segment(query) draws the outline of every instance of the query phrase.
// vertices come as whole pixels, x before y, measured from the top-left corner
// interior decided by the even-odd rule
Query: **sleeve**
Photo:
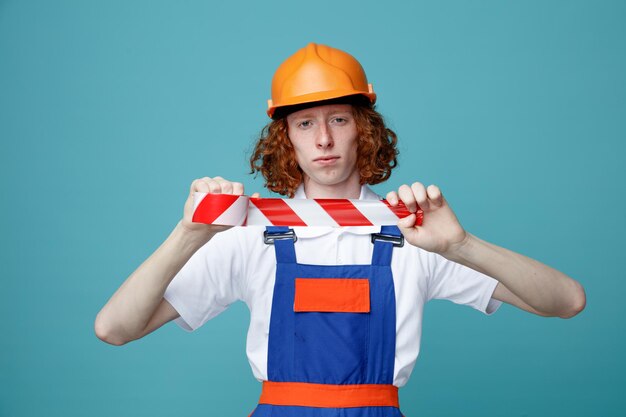
[[[193,331],[225,310],[231,303],[242,298],[242,281],[244,260],[239,249],[237,238],[233,228],[217,234],[194,254],[174,278],[166,290],[164,297],[180,315],[175,321],[179,326],[188,331]]]
[[[458,263],[449,260],[438,254],[430,253],[429,264],[428,294],[427,299],[446,299],[458,304],[467,305],[486,314],[491,315],[501,306],[502,302],[491,297],[498,283],[495,279]]]

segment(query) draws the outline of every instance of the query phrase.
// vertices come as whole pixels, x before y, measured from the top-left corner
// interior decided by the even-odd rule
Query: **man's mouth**
[[[327,155],[329,156],[324,156],[314,159],[314,162],[323,162],[327,163],[339,159],[339,156],[333,155]]]

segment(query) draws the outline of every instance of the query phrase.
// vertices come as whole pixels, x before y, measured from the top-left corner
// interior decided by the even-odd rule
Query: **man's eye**
[[[305,127],[303,128],[309,127],[311,126],[311,122],[309,121],[303,121],[300,123],[300,127]]]
[[[334,119],[336,123],[345,123],[347,120],[346,119],[341,117],[338,117]]]

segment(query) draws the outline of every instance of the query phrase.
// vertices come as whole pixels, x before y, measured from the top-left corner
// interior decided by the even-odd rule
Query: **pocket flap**
[[[295,278],[295,289],[294,312],[337,312],[370,313],[370,301],[369,280],[365,278]]]

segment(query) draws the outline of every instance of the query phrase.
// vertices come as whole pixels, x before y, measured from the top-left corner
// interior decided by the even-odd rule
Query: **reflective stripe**
[[[292,382],[282,382],[264,381],[259,403],[282,406],[296,406],[330,408],[368,407],[387,406],[399,408],[398,387],[393,385],[379,384],[339,385]]]

